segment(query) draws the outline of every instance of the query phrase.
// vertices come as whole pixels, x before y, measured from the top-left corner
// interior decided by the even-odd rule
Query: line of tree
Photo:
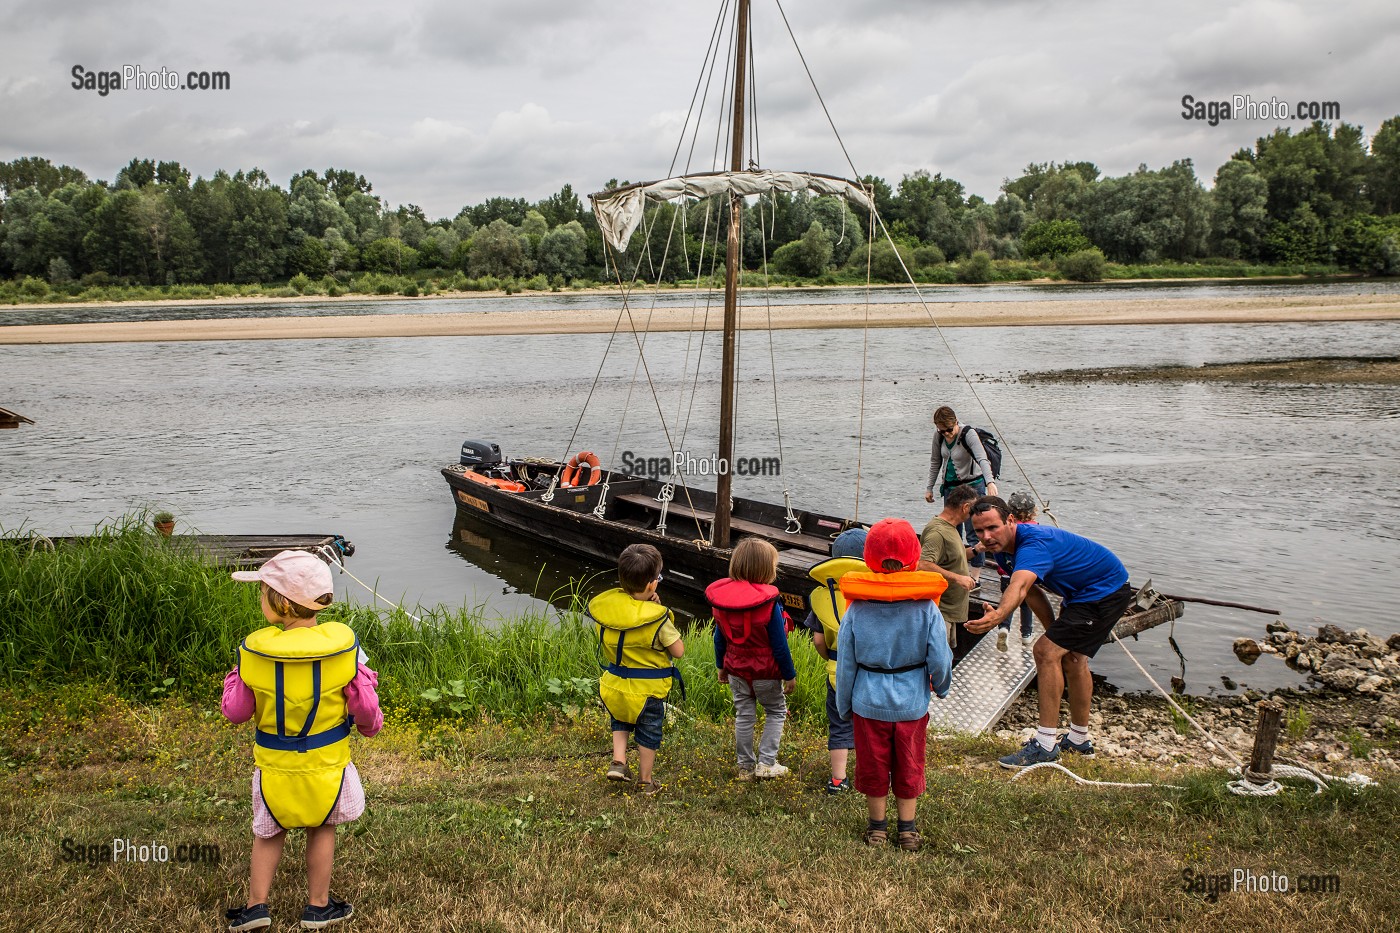
[[[461,209],[454,218],[430,220],[416,204],[390,208],[363,176],[347,170],[303,171],[281,189],[260,169],[195,178],[179,163],[133,158],[110,184],[40,156],[0,163],[0,278],[36,277],[54,284],[268,283],[300,274],[312,279],[366,272],[401,275],[434,270],[505,279],[543,275],[556,282],[633,275],[671,281],[694,277],[700,264],[722,266],[726,204],[656,205],[618,268],[610,267],[596,222],[569,185],[540,202],[498,197]],[[1400,274],[1400,115],[1384,122],[1369,144],[1358,126],[1317,122],[1299,132],[1280,128],[1222,164],[1207,191],[1189,159],[1106,178],[1092,162],[1037,163],[1005,181],[994,203],[967,193],[958,181],[918,170],[893,187],[880,177],[865,177],[899,254],[878,236],[873,250],[865,249],[870,218],[836,199],[780,194],[745,208],[744,267],[815,278],[842,267],[868,267],[877,280],[903,280],[903,267],[922,270],[952,261],[984,265],[993,259],[1058,260],[1073,256],[1127,263],[1186,262],[1208,257],[1280,264],[1323,265],[1382,275]]]

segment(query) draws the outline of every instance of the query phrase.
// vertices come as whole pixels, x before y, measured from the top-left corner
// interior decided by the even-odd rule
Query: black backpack
[[[959,441],[968,451],[970,455],[973,453],[967,439],[968,431],[975,430],[981,441],[992,471],[993,479],[999,479],[1003,457],[1002,452],[998,439],[990,431],[980,428],[974,428],[970,426],[965,426],[959,436]]]

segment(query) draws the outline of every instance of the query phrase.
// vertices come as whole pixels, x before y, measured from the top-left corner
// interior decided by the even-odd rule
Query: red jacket
[[[713,583],[706,590],[706,597],[712,608],[716,625],[725,640],[723,669],[748,681],[782,679],[782,674],[770,644],[767,629],[780,591],[774,586],[724,578]]]

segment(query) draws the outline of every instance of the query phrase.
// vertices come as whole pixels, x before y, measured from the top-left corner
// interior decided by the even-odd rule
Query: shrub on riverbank
[[[185,693],[200,702],[211,702],[243,636],[263,625],[255,587],[231,581],[227,569],[211,565],[179,537],[166,541],[150,533],[145,515],[137,515],[99,526],[91,536],[47,547],[44,539],[15,536],[0,540],[0,682],[11,684],[91,684],[135,700],[170,692]],[[473,718],[483,715],[538,715],[597,700],[595,682],[600,670],[596,637],[577,596],[569,610],[545,609],[495,623],[482,617],[482,608],[419,610],[421,624],[399,611],[384,613],[363,605],[338,603],[320,617],[350,624],[379,672],[385,705],[424,715]],[[727,689],[716,682],[711,628],[702,625],[684,634],[688,652],[678,665],[688,689],[684,702],[678,686],[670,699],[688,714],[718,720],[732,712]],[[790,639],[800,683],[789,704],[798,715],[824,716],[824,667],[808,637],[797,632]]]

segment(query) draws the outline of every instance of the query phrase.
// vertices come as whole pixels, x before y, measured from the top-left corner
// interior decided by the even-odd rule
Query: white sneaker
[[[1033,633],[1032,635],[1021,636],[1021,644],[1025,647],[1032,647],[1035,641],[1035,637]]]
[[[998,630],[996,645],[998,651],[1004,652],[1007,651],[1008,639],[1006,630]]]
[[[775,763],[771,765],[766,765],[760,762],[755,766],[754,777],[758,779],[768,779],[780,777],[790,773],[790,769],[779,763]]]

